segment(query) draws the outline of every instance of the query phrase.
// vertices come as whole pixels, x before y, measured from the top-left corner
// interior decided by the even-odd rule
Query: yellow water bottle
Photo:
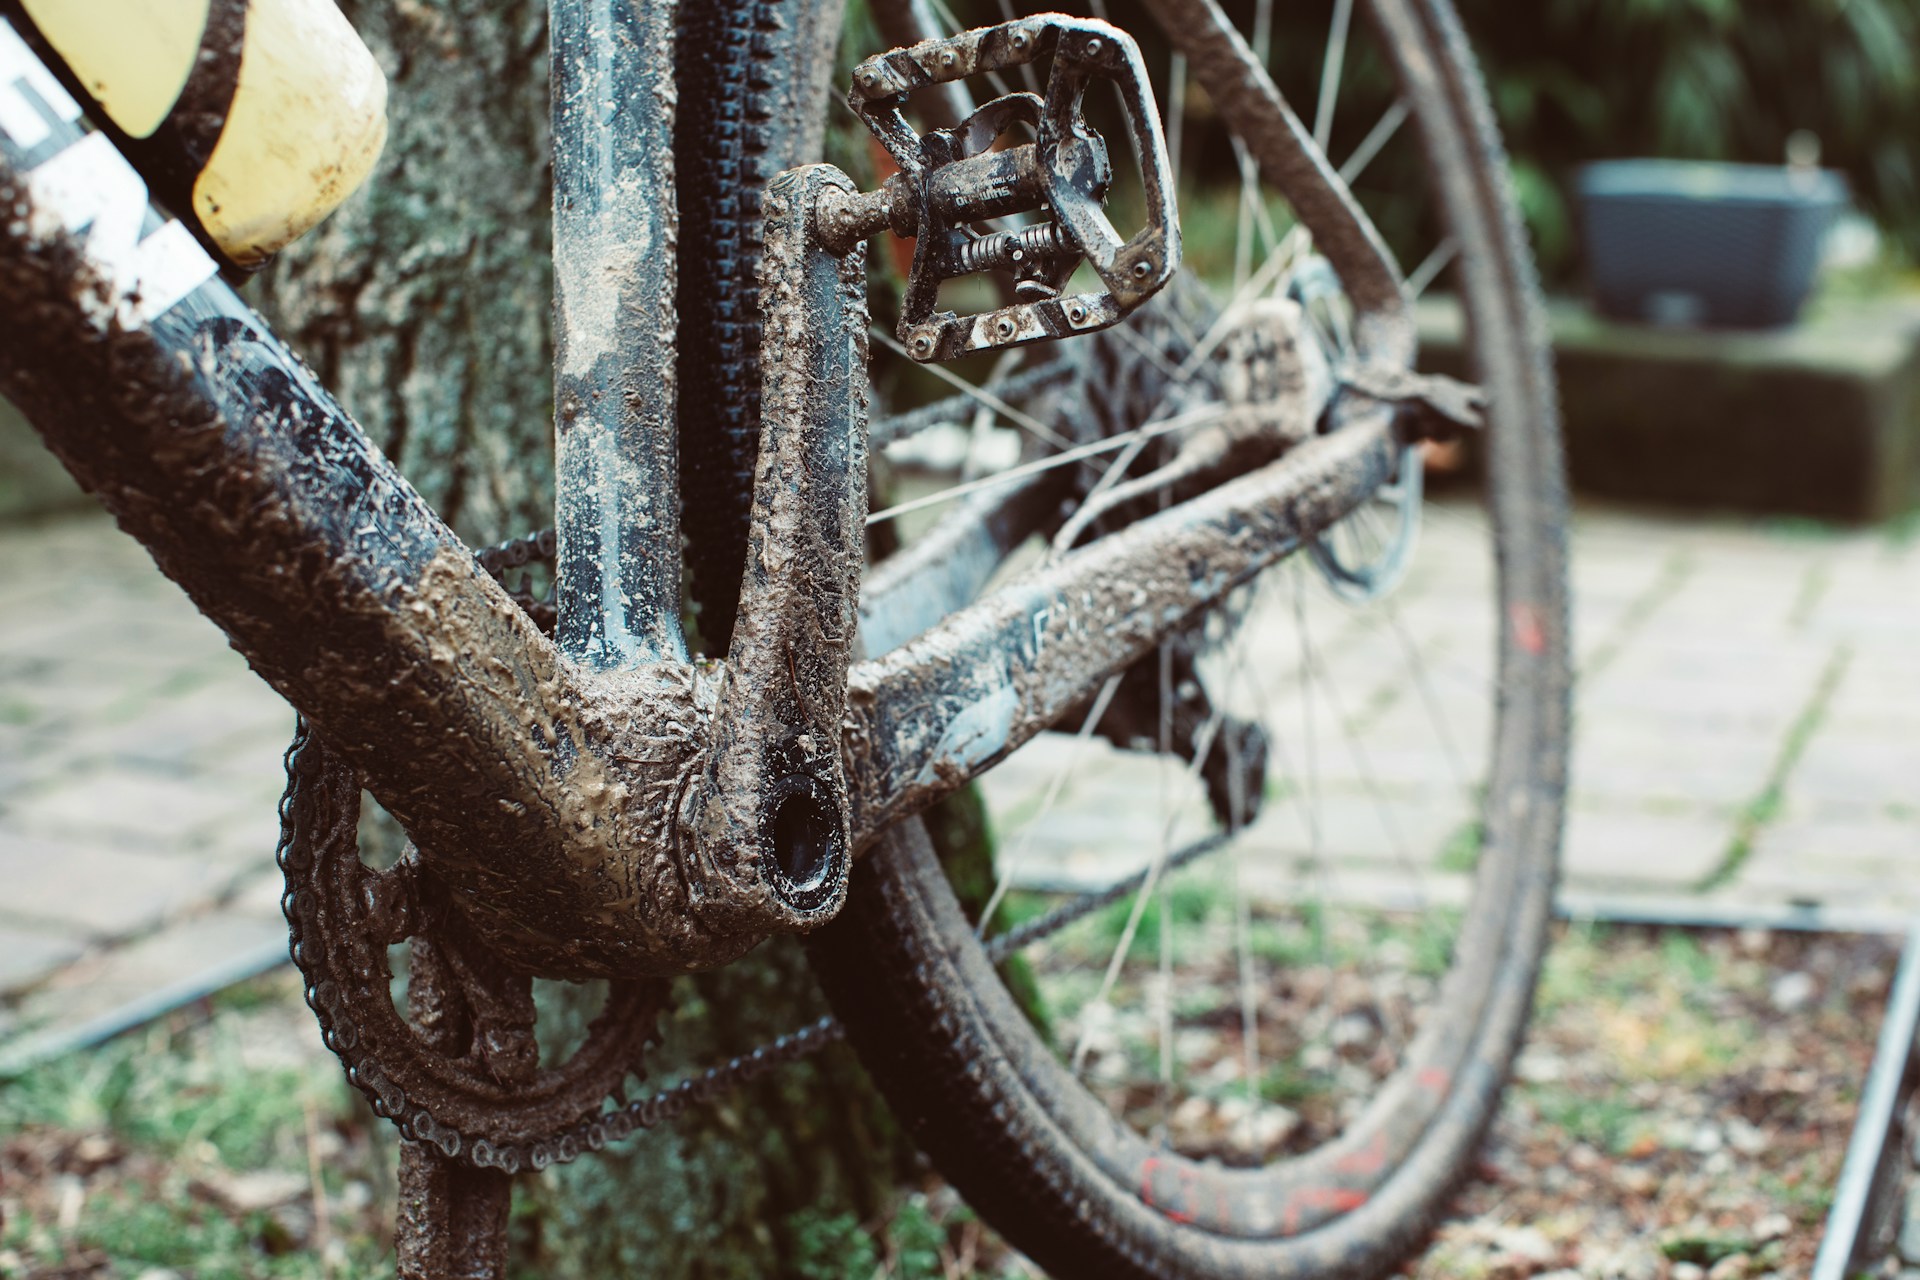
[[[379,66],[332,0],[17,0],[49,50],[64,62],[71,81],[96,105],[95,120],[109,130],[159,199],[235,266],[253,268],[324,218],[369,175],[386,137],[386,82]]]

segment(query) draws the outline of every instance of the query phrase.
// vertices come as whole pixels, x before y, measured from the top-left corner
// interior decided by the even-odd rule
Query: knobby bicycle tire
[[[731,635],[746,549],[759,435],[760,327],[757,272],[763,233],[759,194],[779,171],[815,158],[842,0],[718,0],[677,10],[675,154],[680,231],[677,246],[680,482],[691,596],[699,608],[698,626],[708,653],[724,654]]]
[[[1418,118],[1436,197],[1461,251],[1458,285],[1490,406],[1486,474],[1500,584],[1498,715],[1473,896],[1432,1024],[1350,1131],[1315,1151],[1256,1170],[1179,1157],[1125,1127],[1056,1056],[988,958],[917,821],[901,824],[858,869],[848,909],[808,944],[823,985],[883,1093],[939,1168],[987,1220],[1055,1276],[1371,1276],[1389,1267],[1428,1230],[1487,1127],[1525,1025],[1549,922],[1564,790],[1568,687],[1562,529],[1565,503],[1556,409],[1536,283],[1484,89],[1448,0],[1372,0],[1372,19],[1404,83],[1424,83]]]

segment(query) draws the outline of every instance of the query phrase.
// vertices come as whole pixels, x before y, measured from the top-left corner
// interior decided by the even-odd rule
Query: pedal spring
[[[1071,243],[1056,224],[1044,223],[1017,231],[993,233],[961,244],[956,257],[959,274],[1006,268],[1022,275],[1041,270],[1056,257],[1072,251]]]

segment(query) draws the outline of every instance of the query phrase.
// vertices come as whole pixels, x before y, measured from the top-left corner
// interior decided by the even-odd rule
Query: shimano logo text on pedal
[[[162,215],[150,207],[146,183],[104,135],[85,128],[80,107],[9,24],[0,19],[0,147],[11,166],[24,173],[29,205],[27,234],[42,240],[64,231],[80,238],[81,252],[105,288],[80,301],[94,324],[103,330],[112,324],[131,329],[150,323],[216,274],[216,263],[179,221]]]

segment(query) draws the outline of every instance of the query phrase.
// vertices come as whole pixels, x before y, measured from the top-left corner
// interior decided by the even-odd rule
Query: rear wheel
[[[1175,641],[1005,768],[1028,783],[986,784],[1001,822],[1000,881],[989,907],[961,902],[916,822],[902,825],[858,867],[848,909],[810,944],[820,977],[875,1079],[944,1174],[1015,1244],[1056,1275],[1201,1276],[1361,1275],[1384,1271],[1427,1229],[1487,1125],[1525,1023],[1549,916],[1561,821],[1568,716],[1562,484],[1556,419],[1533,278],[1479,77],[1446,0],[1371,0],[1372,54],[1347,51],[1345,0],[1333,6],[1340,61],[1372,56],[1398,78],[1396,106],[1431,177],[1436,264],[1448,263],[1488,412],[1481,483],[1422,495],[1419,450],[1403,459],[1396,490],[1254,585],[1201,631]],[[1298,292],[1310,261],[1263,196],[1237,202],[1242,234],[1233,281]],[[1107,346],[1179,366],[1179,320]],[[1251,269],[1264,220],[1273,255],[1291,238],[1297,262],[1271,273]],[[1342,348],[1323,299],[1310,305],[1337,377]],[[1087,360],[1080,398],[1098,402],[1117,384]],[[1116,818],[1157,787],[1167,805]],[[1008,943],[1044,935],[1013,970]]]
[[[1424,164],[1434,218],[1387,226],[1418,289],[1449,260],[1489,418],[1478,497],[1423,501],[1420,452],[1406,455],[1395,486],[1192,634],[1174,639],[986,783],[1003,829],[998,884],[988,903],[962,903],[917,823],[903,824],[858,869],[846,914],[811,940],[817,970],[877,1082],[943,1171],[996,1227],[1055,1274],[1141,1277],[1366,1274],[1385,1269],[1425,1230],[1484,1129],[1523,1027],[1548,919],[1564,776],[1567,674],[1560,458],[1532,279],[1478,78],[1445,0],[1371,0],[1373,45],[1348,52],[1349,0],[1333,0],[1326,55],[1296,101],[1319,101],[1315,133],[1365,203],[1368,174],[1395,187]],[[682,179],[682,386],[696,406],[683,433],[694,585],[709,646],[723,644],[737,550],[694,518],[696,506],[742,537],[740,513],[702,493],[745,494],[758,378],[748,317],[756,222],[742,197],[805,152],[782,86],[817,80],[821,63],[793,33],[793,0],[745,0],[730,17],[682,20]],[[972,423],[964,474],[982,469],[994,415],[1041,439],[1138,427],[1233,306],[1293,295],[1336,377],[1347,354],[1342,297],[1278,207],[1251,185],[1220,202],[1196,179],[1182,203],[1238,224],[1232,260],[1199,267],[1229,294],[1224,308],[1186,289],[1123,332],[1067,347],[1071,379],[1000,368]],[[1136,485],[1164,456],[1125,450],[1130,472],[1085,474],[1075,492],[1134,495],[1096,519],[1065,519],[1058,546],[1102,535],[1127,516],[1184,495]],[[1344,64],[1398,81],[1352,131],[1336,111]],[[1258,381],[1249,356],[1225,342],[1210,389]],[[1095,820],[1158,789],[1165,812],[1101,827]],[[890,34],[941,5],[876,4]],[[1353,813],[1390,836],[1385,854],[1352,836]],[[1168,75],[1169,136],[1180,150],[1178,73]],[[1252,43],[1268,44],[1274,16],[1261,4]],[[1048,830],[1077,803],[1078,836]],[[1039,942],[1010,963],[1011,942]]]

